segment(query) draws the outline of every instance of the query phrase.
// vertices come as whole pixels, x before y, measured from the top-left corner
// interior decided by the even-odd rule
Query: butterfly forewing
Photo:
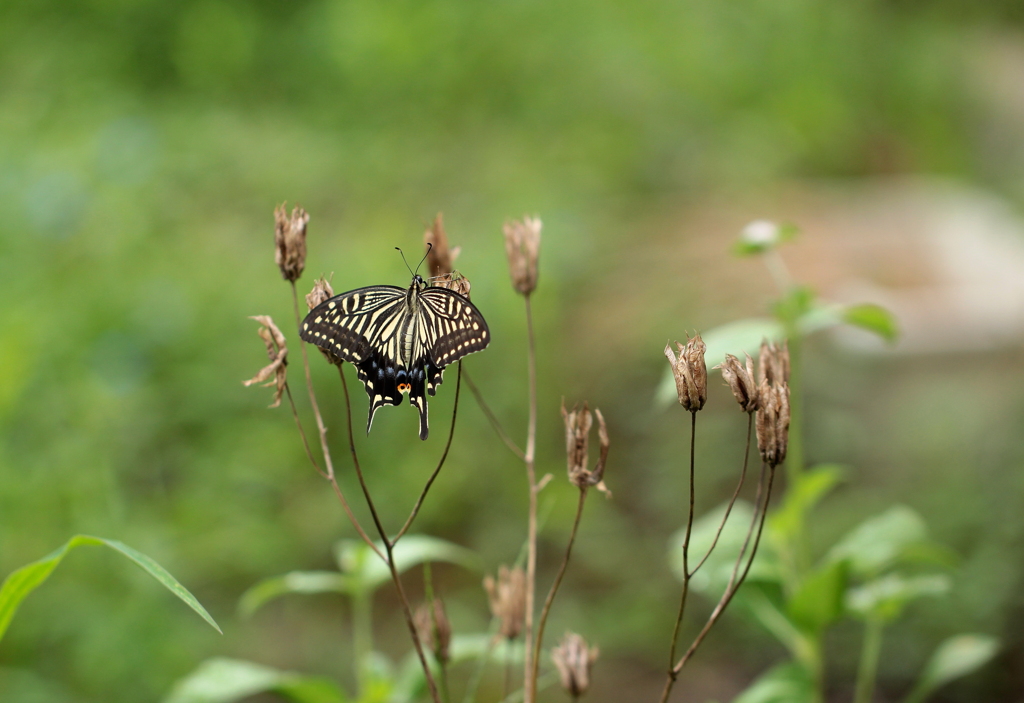
[[[468,354],[485,348],[489,342],[489,333],[483,317],[468,300],[450,290],[441,288],[422,288],[422,279],[416,277],[408,290],[391,286],[376,286],[358,289],[333,297],[313,309],[303,322],[300,336],[338,358],[353,363],[370,399],[367,432],[377,409],[385,404],[399,405],[405,392],[420,413],[420,438],[425,439],[428,433],[426,394],[434,395],[444,367]]]

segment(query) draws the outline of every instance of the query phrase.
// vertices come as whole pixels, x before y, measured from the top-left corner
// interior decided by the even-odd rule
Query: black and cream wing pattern
[[[427,287],[421,276],[415,276],[408,289],[391,286],[372,286],[354,290],[332,297],[311,310],[303,322],[300,335],[303,340],[316,345],[332,356],[354,364],[370,400],[367,428],[368,433],[376,411],[383,405],[400,405],[405,393],[420,413],[420,439],[427,439],[429,429],[426,394],[434,395],[442,380],[443,368],[468,354],[484,349],[490,342],[489,330],[483,316],[467,298],[447,288]]]

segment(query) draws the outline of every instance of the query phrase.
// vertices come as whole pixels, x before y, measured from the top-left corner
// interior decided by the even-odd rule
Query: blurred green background
[[[272,393],[241,386],[266,360],[249,314],[273,314],[297,351],[288,288],[272,262],[273,207],[297,201],[311,213],[305,293],[318,273],[333,274],[335,290],[409,280],[394,246],[418,252],[424,229],[440,210],[495,342],[466,365],[509,430],[521,438],[525,427],[524,321],[506,272],[500,224],[528,212],[544,219],[540,285],[535,297],[541,380],[540,471],[555,474],[541,546],[541,587],[546,589],[569,528],[576,495],[566,483],[559,401],[588,400],[606,413],[613,445],[607,480],[615,499],[589,503],[573,565],[547,631],[577,630],[602,647],[589,701],[650,699],[658,689],[679,586],[668,569],[665,545],[684,519],[686,417],[655,402],[665,340],[765,311],[776,290],[759,262],[731,258],[730,245],[744,223],[762,215],[795,222],[805,234],[782,255],[825,294],[841,295],[847,271],[828,243],[866,243],[865,261],[883,262],[893,287],[913,284],[931,257],[927,236],[911,238],[912,223],[946,211],[947,196],[899,201],[887,229],[842,215],[901,193],[907,179],[928,176],[997,206],[1013,222],[1024,204],[1024,12],[1019,2],[758,0],[617,3],[604,0],[459,2],[36,0],[6,0],[0,14],[0,575],[41,557],[79,531],[121,540],[155,557],[196,594],[226,630],[222,638],[136,568],[112,554],[77,552],[23,607],[0,647],[4,701],[155,701],[209,656],[231,656],[350,681],[348,611],[334,597],[284,598],[246,620],[234,615],[239,595],[257,580],[291,570],[332,568],[331,544],[353,533],[328,487],[307,464],[287,410],[266,410]],[[947,344],[878,355],[826,335],[811,338],[807,358],[808,460],[847,463],[850,479],[814,516],[812,540],[823,546],[869,514],[897,501],[913,506],[962,558],[950,596],[920,603],[887,637],[878,697],[900,697],[937,641],[960,630],[1000,636],[1004,649],[992,666],[942,691],[937,701],[1007,701],[1023,697],[1024,377],[1019,316],[1011,304],[993,324],[1005,333],[995,343],[971,344],[954,325],[937,327]],[[477,550],[490,572],[514,559],[525,536],[526,478],[465,393],[452,454],[415,527]],[[400,525],[440,450],[455,387],[453,372],[431,404],[434,432],[420,444],[411,408],[384,409],[361,447],[387,525]],[[783,654],[763,630],[736,616],[726,618],[680,681],[681,700],[728,699]],[[698,446],[698,501],[705,511],[726,497],[737,468],[744,421],[716,375]],[[482,631],[489,617],[480,574],[438,565],[434,572],[456,631]],[[849,700],[860,632],[853,624],[830,641],[829,692],[835,701]],[[387,587],[375,608],[380,647],[397,658],[409,645]],[[331,369],[313,364],[330,428],[341,429],[344,407]],[[356,489],[335,430],[335,453],[349,494]],[[354,406],[358,428],[367,403],[358,390]]]

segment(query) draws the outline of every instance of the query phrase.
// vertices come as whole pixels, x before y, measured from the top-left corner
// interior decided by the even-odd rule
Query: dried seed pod
[[[254,316],[250,318],[259,322],[261,326],[257,333],[263,340],[271,363],[259,370],[253,378],[243,382],[246,387],[259,383],[276,387],[273,403],[269,407],[273,408],[279,406],[285,389],[286,379],[287,356],[288,352],[284,335],[269,316]]]
[[[588,467],[589,433],[593,423],[592,416],[585,402],[581,410],[575,404],[570,412],[566,410],[563,402],[561,411],[565,425],[566,435],[567,469],[569,481],[581,489],[594,486],[610,497],[610,492],[603,482],[603,474],[610,445],[606,424],[599,409],[595,409],[594,413],[598,417],[599,429],[600,453],[599,460],[592,471]]]
[[[785,459],[788,447],[788,433],[790,420],[789,388],[786,383],[769,384],[768,379],[763,379],[759,387],[760,407],[757,412],[756,429],[758,449],[763,461],[773,467],[780,465]]]
[[[430,650],[439,662],[446,663],[449,659],[449,651],[452,633],[451,625],[447,617],[443,602],[440,598],[435,598],[432,604],[423,603],[418,607],[414,616],[414,622],[419,639],[423,646]]]
[[[757,410],[759,403],[758,387],[754,379],[753,361],[749,354],[746,354],[746,365],[742,365],[737,357],[727,354],[724,362],[714,368],[721,369],[723,378],[729,386],[734,396],[744,411],[749,413]]]
[[[567,632],[558,646],[553,649],[551,653],[552,660],[559,672],[562,687],[575,699],[587,691],[590,683],[590,670],[599,655],[599,651],[597,647],[590,648],[582,636],[571,632]]]
[[[296,281],[301,275],[304,269],[306,254],[306,232],[309,216],[301,207],[295,207],[289,217],[286,208],[283,204],[275,209],[275,261],[285,279],[292,282]]]
[[[766,379],[769,384],[788,383],[790,368],[788,341],[784,341],[781,347],[773,341],[763,340],[760,349],[759,360],[758,383]]]
[[[538,258],[542,224],[539,218],[524,217],[521,221],[506,222],[503,229],[507,256],[514,289],[521,294],[528,295],[535,290],[538,278]]]
[[[707,399],[707,372],[704,357],[706,346],[698,333],[693,339],[689,339],[685,347],[681,343],[676,343],[679,353],[678,359],[671,349],[671,344],[667,344],[664,352],[671,366],[676,385],[679,403],[686,409],[692,412],[700,411]]]
[[[525,618],[526,578],[524,570],[520,567],[510,569],[503,565],[499,567],[497,579],[490,576],[485,576],[483,584],[488,596],[491,612],[500,622],[500,634],[509,639],[515,639],[522,630]]]
[[[310,293],[305,296],[308,308],[310,310],[334,296],[333,286],[322,276],[314,282],[314,286]]]
[[[470,295],[471,285],[469,279],[456,270],[442,275],[432,281],[434,286],[447,288],[456,292],[470,300]]]
[[[437,277],[452,273],[454,262],[460,251],[460,247],[449,248],[448,239],[443,224],[442,213],[438,213],[430,229],[424,231],[424,244],[427,249],[427,262],[431,277]]]

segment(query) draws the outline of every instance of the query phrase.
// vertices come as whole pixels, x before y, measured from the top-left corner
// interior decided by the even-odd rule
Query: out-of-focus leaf
[[[881,514],[867,519],[844,536],[830,551],[827,557],[830,561],[849,560],[852,574],[863,577],[873,577],[898,562],[911,546],[926,541],[927,528],[925,522],[917,513],[907,506],[895,505]]]
[[[427,562],[444,562],[459,565],[470,570],[481,571],[483,567],[480,557],[470,550],[442,539],[423,535],[405,535],[392,550],[397,570],[401,573],[414,566]],[[356,540],[342,540],[335,547],[336,559],[343,574],[351,580],[351,587],[370,593],[391,578],[389,569],[364,542]],[[384,545],[378,544],[382,551]]]
[[[207,661],[185,678],[179,681],[165,699],[163,703],[228,703],[266,692],[275,692],[297,703],[345,703],[349,700],[335,683],[326,679],[277,670],[247,661],[224,658],[216,658]]]
[[[813,290],[806,286],[794,286],[773,305],[773,311],[777,318],[782,322],[784,327],[791,325],[796,327],[802,318],[813,310],[816,306],[816,296]]]
[[[775,667],[758,677],[749,687],[733,700],[733,703],[809,703],[814,700],[814,689],[812,678],[805,668],[795,663],[787,663]]]
[[[807,575],[788,603],[789,617],[804,630],[812,633],[818,632],[838,619],[843,611],[843,598],[847,583],[848,566],[844,560],[825,564]]]
[[[45,581],[68,553],[76,547],[86,545],[106,546],[122,554],[137,564],[191,608],[220,633],[220,628],[198,600],[168,572],[151,558],[118,541],[86,535],[77,535],[51,554],[35,562],[29,564],[11,573],[0,587],[0,640],[2,638],[21,602],[34,590]]]
[[[737,500],[731,512],[715,548],[700,569],[691,579],[691,587],[699,592],[720,591],[726,586],[754,517],[754,507],[745,501]],[[726,502],[694,521],[689,550],[689,566],[692,571],[709,550],[727,509]],[[762,539],[759,549],[748,575],[748,580],[778,581],[780,577],[778,560],[765,539]],[[677,578],[683,579],[682,545],[685,537],[685,526],[673,535],[670,541],[669,563]],[[752,548],[754,539],[752,534],[748,549]]]
[[[924,668],[918,681],[910,695],[905,699],[905,703],[921,703],[933,692],[940,687],[956,679],[974,672],[986,664],[995,656],[999,647],[998,640],[990,636],[975,634],[962,634],[949,638],[940,645]]]
[[[727,353],[743,359],[745,351],[756,358],[762,340],[781,340],[785,335],[779,322],[771,318],[748,318],[723,325],[701,333],[702,338],[706,345],[705,362],[709,369],[723,362]],[[677,398],[675,383],[670,369],[666,362],[663,377],[657,389],[655,399],[657,405],[664,407],[676,402]]]
[[[479,634],[454,635],[451,640],[449,653],[451,662],[456,663],[466,660],[477,659],[486,654],[489,661],[500,664],[513,664],[523,662],[524,648],[522,642],[517,640],[510,644],[505,637],[498,637],[485,633]]]
[[[821,464],[813,467],[802,473],[793,483],[789,489],[781,506],[771,514],[769,521],[773,531],[782,539],[786,541],[799,532],[806,515],[822,498],[845,478],[846,468],[835,464]]]
[[[860,304],[847,307],[843,312],[843,321],[849,324],[874,333],[888,342],[894,342],[899,334],[895,318],[891,312],[881,306],[873,304]]]
[[[766,592],[761,583],[755,582],[745,582],[742,588],[737,592],[736,603],[750,612],[758,622],[784,645],[795,659],[803,659],[813,652],[815,646],[804,633],[799,630],[785,612]]]
[[[757,220],[748,224],[743,230],[732,251],[739,256],[748,256],[763,253],[774,249],[784,242],[792,240],[799,232],[798,228],[794,225],[786,223],[780,224],[765,220]]]
[[[250,615],[267,602],[285,594],[349,593],[352,586],[351,579],[340,573],[324,571],[310,572],[293,571],[283,575],[262,580],[244,592],[239,601],[239,613],[243,616]]]
[[[877,619],[887,623],[897,618],[908,603],[921,597],[946,594],[950,587],[950,579],[943,575],[930,575],[907,577],[896,574],[889,574],[848,590],[846,596],[846,607],[853,613],[865,619]]]

